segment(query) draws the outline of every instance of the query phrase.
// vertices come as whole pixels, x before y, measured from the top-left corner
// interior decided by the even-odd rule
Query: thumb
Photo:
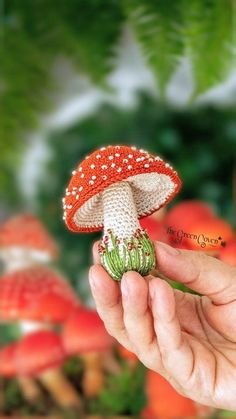
[[[157,261],[157,266],[160,271],[171,279],[184,284],[193,290],[199,293],[207,296],[216,304],[226,304],[236,299],[236,269],[216,259],[201,252],[188,250],[182,250],[174,248],[161,242],[156,242],[154,243]]]

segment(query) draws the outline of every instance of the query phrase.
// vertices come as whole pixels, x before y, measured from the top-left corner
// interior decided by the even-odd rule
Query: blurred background
[[[66,228],[62,219],[62,199],[72,171],[82,159],[96,148],[114,144],[134,145],[161,156],[175,167],[183,181],[182,190],[169,206],[166,213],[154,215],[151,222],[145,225],[152,237],[171,243],[168,227],[176,225],[172,218],[168,218],[175,207],[190,200],[197,201],[196,207],[186,207],[180,217],[187,219],[190,213],[194,213],[193,225],[177,225],[181,231],[200,233],[225,242],[222,247],[231,246],[225,261],[236,265],[235,227],[236,185],[236,3],[232,0],[155,1],[61,0],[55,2],[51,0],[6,0],[2,12],[2,32],[5,47],[0,50],[2,71],[0,87],[3,99],[3,109],[0,116],[1,125],[0,140],[0,249],[8,248],[6,223],[14,217],[23,214],[31,214],[42,224],[59,248],[58,260],[49,259],[50,269],[58,269],[65,277],[79,299],[88,307],[94,308],[88,285],[88,269],[91,263],[91,244],[100,236],[95,234],[72,234]],[[75,415],[70,417],[144,417],[148,418],[203,417],[233,417],[234,413],[213,410],[187,404],[179,414],[178,407],[184,405],[170,389],[157,377],[147,378],[148,374],[135,358],[115,345],[109,352],[115,365],[107,371],[103,383],[95,394],[88,396],[82,385],[85,368],[80,356],[65,356],[62,366],[69,382],[83,400],[83,413],[74,406],[60,406],[46,389],[39,387],[42,393],[36,402],[29,401],[14,374],[1,378],[0,411],[6,415]],[[7,321],[0,311],[0,344],[2,349],[23,337],[17,321]],[[210,211],[214,220],[210,228],[198,221],[202,206]],[[183,247],[206,251],[219,258],[222,248],[213,249],[209,246],[203,249],[190,241]],[[1,275],[8,275],[6,256],[2,251]],[[172,396],[175,408],[170,413],[161,401],[170,400]],[[159,390],[153,399],[160,400],[152,406],[151,386]],[[24,237],[25,224],[22,220],[18,233]],[[28,244],[30,231],[23,239],[21,247]],[[53,330],[60,334],[64,326],[57,324]],[[20,247],[19,240],[15,244],[9,239],[13,248]],[[177,240],[172,240],[172,244],[178,246]]]

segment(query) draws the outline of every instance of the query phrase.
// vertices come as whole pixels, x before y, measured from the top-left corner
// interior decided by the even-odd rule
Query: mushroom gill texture
[[[174,197],[181,187],[181,182],[176,171],[160,157],[151,154],[144,150],[120,145],[122,146],[110,146],[101,148],[85,158],[72,173],[72,177],[66,190],[66,194],[63,200],[64,213],[63,217],[69,229],[75,232],[86,232],[104,230],[104,234],[99,246],[99,252],[102,264],[107,271],[114,280],[120,280],[125,272],[133,270],[144,276],[149,274],[156,264],[153,244],[145,230],[141,228],[139,220],[164,206]]]

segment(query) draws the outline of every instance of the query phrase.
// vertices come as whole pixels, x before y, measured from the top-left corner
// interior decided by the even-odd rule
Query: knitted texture
[[[102,197],[103,202],[104,224],[104,233],[111,229],[112,233],[120,239],[132,237],[137,229],[141,228],[138,219],[137,212],[132,193],[132,189],[128,183],[129,182],[120,182],[110,186],[103,192]]]
[[[98,231],[103,229],[103,210],[101,193],[108,187],[113,184],[122,181],[128,181],[133,187],[133,194],[139,219],[146,216],[157,210],[168,203],[175,195],[179,190],[181,186],[181,182],[176,171],[159,157],[151,154],[141,149],[139,150],[134,147],[130,147],[122,146],[107,146],[95,151],[83,161],[78,166],[72,173],[72,177],[69,183],[63,202],[64,213],[63,217],[69,229],[76,232],[83,232]],[[151,175],[140,180],[139,175]],[[147,185],[142,189],[140,185]]]
[[[37,218],[30,214],[23,214],[11,218],[4,223],[0,227],[0,249],[12,247],[17,248],[35,249],[36,250],[48,252],[53,260],[58,257],[58,250],[55,243],[45,228],[42,224]]]

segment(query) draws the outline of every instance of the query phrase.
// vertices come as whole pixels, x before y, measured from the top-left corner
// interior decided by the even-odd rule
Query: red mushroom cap
[[[150,214],[165,205],[172,199],[179,190],[181,186],[181,182],[177,174],[169,164],[163,161],[160,157],[152,155],[143,150],[138,150],[134,147],[122,146],[107,146],[95,151],[83,161],[79,165],[72,173],[72,177],[68,186],[64,200],[64,218],[69,229],[76,232],[83,232],[98,231],[103,228],[103,217],[101,193],[108,187],[115,183],[126,180],[133,186],[133,194],[137,209],[138,217],[141,218]]]
[[[3,347],[0,351],[0,375],[7,377],[12,377],[16,375],[17,374],[16,369],[15,359],[15,355],[18,344],[19,343],[15,342]]]
[[[157,219],[152,215],[142,219],[140,222],[141,227],[146,230],[147,230],[148,235],[152,241],[157,241],[155,240],[161,241],[167,243],[169,243],[169,237],[167,233],[167,230],[162,221],[161,221]]]
[[[167,232],[169,229],[168,239],[169,237],[169,243],[176,247],[181,248],[188,248],[187,240],[183,237],[185,236],[181,237],[181,241],[178,240],[183,231],[183,233],[189,233],[189,225],[198,220],[213,218],[215,217],[215,215],[211,208],[205,203],[201,201],[195,200],[185,200],[177,204],[170,209],[168,211],[164,218],[163,222],[165,226]],[[171,235],[171,231],[173,232]]]
[[[226,241],[225,247],[223,247],[220,249],[219,256],[218,256],[220,260],[233,266],[236,266],[236,240],[235,238],[231,240],[230,239],[227,243]]]
[[[30,214],[22,214],[11,218],[3,224],[0,228],[0,248],[11,247],[20,247],[48,252],[54,260],[58,255],[58,249],[54,241],[38,218]]]
[[[90,352],[101,352],[110,349],[114,342],[114,339],[108,334],[102,321],[95,310],[88,309],[83,307],[84,308],[78,308],[64,324],[64,328],[62,332],[62,337],[64,344],[65,349],[68,354],[76,354]]]
[[[17,271],[4,275],[0,281],[0,320],[12,321],[17,320],[46,321],[55,323],[64,321],[69,316],[71,311],[80,303],[69,283],[64,280],[63,277],[53,270],[43,266],[34,266],[34,267]]]
[[[44,331],[38,331],[27,335],[19,342],[16,350],[15,357],[16,366],[17,370],[20,375],[37,375],[47,369],[60,366],[64,361],[66,356],[63,348],[62,341],[59,335],[52,331],[42,330]]]

